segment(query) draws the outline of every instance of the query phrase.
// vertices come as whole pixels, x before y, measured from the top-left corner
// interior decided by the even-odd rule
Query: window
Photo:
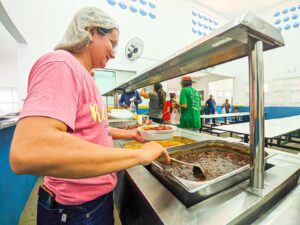
[[[94,78],[97,86],[101,93],[102,94],[104,94],[109,91],[116,87],[116,72],[114,71],[97,69],[94,73],[95,73]],[[108,97],[106,102],[104,103],[107,104],[109,106],[114,104],[114,98],[112,97]],[[106,101],[106,97],[103,97],[103,100]]]
[[[17,88],[13,87],[0,87],[0,115],[4,115],[9,113],[16,112],[20,111],[20,106],[19,97],[18,93]]]
[[[209,96],[211,93],[214,97],[216,101],[217,105],[222,105],[225,101],[225,99],[229,99],[229,103],[232,104],[233,98],[233,80],[232,78],[230,79],[226,79],[215,81],[209,82],[208,84],[209,92]]]
[[[296,77],[298,78],[289,78],[273,80],[270,80],[264,83],[264,102],[265,106],[299,106],[300,104],[300,78]],[[249,84],[245,84],[245,104],[248,105],[249,103]]]

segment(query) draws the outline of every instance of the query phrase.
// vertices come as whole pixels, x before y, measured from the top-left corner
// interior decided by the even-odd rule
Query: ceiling
[[[248,11],[254,13],[258,12],[274,5],[284,1],[285,0],[195,0],[195,2],[216,13],[228,19],[233,19]]]

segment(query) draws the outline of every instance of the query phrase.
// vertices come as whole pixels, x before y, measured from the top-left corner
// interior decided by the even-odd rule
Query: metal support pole
[[[108,96],[106,96],[106,103],[107,111],[109,107],[108,102]]]
[[[117,109],[118,107],[118,95],[115,91],[114,96],[114,109]]]
[[[264,92],[263,94],[264,89],[263,56],[263,42],[259,40],[249,37],[248,43],[249,53],[249,88],[250,96],[249,100],[250,106],[250,167],[250,191],[255,194],[261,196],[262,190],[264,187]]]

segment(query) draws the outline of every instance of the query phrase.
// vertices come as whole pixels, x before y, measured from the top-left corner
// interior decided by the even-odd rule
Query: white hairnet
[[[61,49],[66,50],[72,52],[78,52],[89,44],[90,40],[90,33],[85,28],[92,27],[99,27],[107,29],[111,29],[114,28],[118,29],[118,26],[115,20],[110,17],[107,13],[98,8],[94,7],[88,7],[80,10],[76,13],[68,27],[61,41],[55,46],[55,50]]]

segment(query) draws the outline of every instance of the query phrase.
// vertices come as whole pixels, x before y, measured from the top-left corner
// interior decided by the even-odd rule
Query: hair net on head
[[[118,29],[118,26],[115,20],[110,17],[107,13],[98,8],[94,7],[88,7],[80,10],[76,13],[68,27],[61,41],[55,46],[55,50],[61,49],[66,50],[72,52],[78,52],[89,44],[90,40],[90,33],[85,28],[92,27],[99,27],[107,29],[111,29],[114,28]]]

